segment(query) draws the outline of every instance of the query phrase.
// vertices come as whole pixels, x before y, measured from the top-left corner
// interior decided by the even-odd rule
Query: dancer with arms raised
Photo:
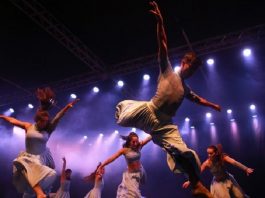
[[[167,151],[168,163],[171,170],[176,173],[182,172],[188,175],[192,188],[192,192],[194,196],[211,197],[210,193],[202,184],[199,179],[200,169],[200,162],[196,153],[185,145],[181,137],[177,126],[173,124],[172,119],[176,113],[184,98],[186,98],[198,104],[212,108],[218,111],[221,109],[219,105],[212,103],[197,95],[185,84],[184,80],[192,76],[195,71],[201,66],[201,62],[194,52],[189,52],[185,54],[181,61],[181,68],[179,72],[175,73],[172,67],[168,57],[167,39],[164,28],[163,19],[157,4],[154,1],[149,3],[153,8],[149,11],[157,18],[157,36],[159,52],[158,50],[159,71],[160,69],[156,94],[150,101],[142,101],[126,100],[122,101],[117,105],[116,118],[119,125],[127,127],[135,127],[149,133],[152,137],[153,142]]]

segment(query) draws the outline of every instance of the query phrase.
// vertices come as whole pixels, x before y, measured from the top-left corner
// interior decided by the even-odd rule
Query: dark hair
[[[194,52],[187,52],[182,59],[182,61],[183,61],[190,64],[191,65],[191,69],[194,70],[195,70],[202,65],[202,60],[198,57],[197,56]]]
[[[101,161],[97,166],[95,170],[95,171],[88,175],[89,176],[84,177],[84,181],[87,182],[95,183],[93,182],[95,182],[96,174],[98,169],[101,165]]]
[[[216,154],[215,153],[215,158],[219,164],[220,163],[223,164],[224,160],[223,162],[223,158],[225,154],[223,152],[222,145],[220,144],[215,145],[217,146],[213,145],[208,146],[209,149],[213,149],[213,150]]]
[[[39,119],[40,120],[44,117],[50,117],[49,112],[47,111],[42,110],[38,109],[35,115],[34,120],[36,123]]]
[[[48,110],[49,110],[54,106],[55,102],[55,94],[53,90],[49,87],[45,87],[43,88],[37,88],[36,93],[35,91],[36,96],[40,103],[40,106],[37,111],[35,115],[34,120],[36,122],[43,119],[45,117],[50,117]],[[44,130],[48,131],[48,130],[50,126],[50,122],[49,120],[46,127]]]
[[[55,94],[53,90],[49,87],[45,87],[43,88],[38,88],[35,93],[38,100],[40,101],[40,105],[39,109],[43,111],[46,111],[50,109],[54,106],[55,102]]]
[[[124,140],[126,141],[123,145],[123,147],[129,148],[131,139],[133,138],[131,137],[137,137],[138,139],[138,135],[134,132],[129,132],[131,133],[127,136],[121,136],[123,135],[119,136]]]
[[[70,169],[66,169],[65,172],[65,174],[70,174],[72,173],[72,170]],[[66,178],[67,180],[71,180],[71,179],[70,175],[67,177]]]

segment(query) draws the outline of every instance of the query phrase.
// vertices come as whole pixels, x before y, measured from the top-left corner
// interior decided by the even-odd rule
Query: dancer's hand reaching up
[[[152,13],[156,17],[158,22],[161,23],[163,23],[163,18],[161,14],[158,6],[156,2],[155,1],[151,1],[149,4],[152,6],[152,10],[151,8],[150,13]]]
[[[213,105],[213,109],[215,109],[215,110],[220,112],[221,110],[221,109],[220,105],[215,104]]]
[[[246,171],[247,176],[248,176],[254,172],[254,169],[250,168],[247,168]]]
[[[185,189],[189,187],[190,183],[190,181],[187,181],[183,183],[182,188],[186,188]]]
[[[67,106],[71,108],[81,99],[75,99],[74,101],[70,102]]]

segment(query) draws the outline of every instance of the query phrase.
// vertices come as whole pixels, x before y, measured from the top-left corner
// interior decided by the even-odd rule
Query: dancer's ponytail
[[[46,88],[38,88],[36,91],[36,96],[40,102],[40,105],[39,110],[42,111],[47,111],[51,109],[55,104],[55,94],[53,90],[49,87],[44,87]]]

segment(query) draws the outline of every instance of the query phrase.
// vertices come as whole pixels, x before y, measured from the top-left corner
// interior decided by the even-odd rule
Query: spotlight
[[[186,122],[189,122],[190,120],[187,116],[185,119]]]
[[[252,110],[255,110],[256,108],[257,107],[253,104],[251,104],[249,108]]]
[[[193,129],[196,127],[192,126],[189,128]]]
[[[209,124],[213,126],[215,124],[212,122]]]
[[[146,74],[144,74],[143,79],[145,80],[149,80],[150,79],[150,75]]]
[[[77,98],[76,94],[72,94],[69,96],[73,99],[76,99]]]
[[[114,131],[115,134],[119,134],[119,131],[117,130]]]
[[[16,136],[23,137],[25,133],[25,131],[24,130],[16,126],[14,126],[13,129],[13,134],[18,135]]]
[[[136,132],[136,128],[132,128],[131,130],[132,132]]]
[[[123,87],[124,86],[124,82],[120,80],[119,80],[117,84],[119,87]]]
[[[228,114],[231,114],[232,112],[231,108],[230,110],[229,108],[227,111]]]
[[[214,63],[214,59],[211,58],[207,60],[207,64],[209,65],[213,65]]]
[[[13,108],[9,108],[9,110],[12,114],[13,113],[15,112]]]
[[[181,67],[178,65],[174,67],[174,72],[176,73],[180,71]]]
[[[232,122],[236,121],[235,120],[234,118],[229,120]]]
[[[102,133],[100,133],[99,136],[102,137],[105,135]]]
[[[247,48],[243,50],[243,56],[248,57],[251,55],[251,49]]]
[[[98,87],[94,87],[93,90],[94,93],[98,93],[99,92],[99,88]]]
[[[83,139],[87,139],[87,136],[83,136]]]
[[[253,118],[257,118],[257,115],[252,115]]]
[[[28,108],[33,109],[35,107],[31,104],[28,104]]]
[[[213,117],[212,116],[212,114],[208,112],[207,114],[206,112],[206,117],[209,118]]]

